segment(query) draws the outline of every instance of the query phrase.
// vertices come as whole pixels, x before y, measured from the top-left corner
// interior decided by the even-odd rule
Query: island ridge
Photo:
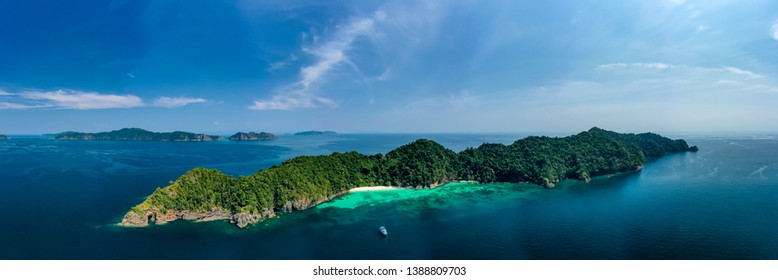
[[[247,141],[270,140],[275,140],[279,138],[275,135],[270,133],[264,132],[257,133],[255,132],[243,133],[245,132],[239,132],[229,137],[229,140],[236,141]]]
[[[298,132],[293,135],[295,135],[299,136],[308,135],[326,135],[337,134],[336,132],[332,131],[301,131],[303,132]]]
[[[218,141],[223,140],[223,137],[219,136],[192,133],[180,131],[170,132],[153,132],[138,128],[123,128],[123,129],[107,132],[92,133],[66,132],[55,135],[53,139],[60,140],[103,140],[126,141]]]
[[[109,132],[87,133],[69,131],[56,134],[45,134],[43,135],[58,140],[74,140],[87,141],[94,140],[117,141],[163,141],[186,142],[220,141],[225,140],[223,136],[200,134],[182,131],[168,132],[154,132],[138,128],[125,128]],[[275,135],[267,132],[251,132],[247,133],[239,132],[229,137],[229,140],[236,141],[274,140],[279,138]]]
[[[684,140],[673,140],[653,133],[623,134],[596,128],[567,137],[545,137],[531,136],[516,141],[510,145],[496,144],[485,144],[456,153],[431,140],[420,139],[391,151],[386,154],[365,155],[355,152],[341,153],[319,156],[300,156],[249,176],[232,177],[217,170],[200,168],[191,169],[165,188],[158,188],[140,204],[132,208],[123,218],[121,225],[143,227],[151,223],[162,224],[176,220],[227,220],[242,228],[281,211],[286,212],[306,209],[344,194],[355,188],[370,186],[393,186],[409,188],[432,188],[451,182],[463,180],[487,183],[493,182],[530,183],[550,188],[563,179],[589,181],[592,177],[641,169],[646,159],[684,151],[698,151],[696,146],[689,147]]]

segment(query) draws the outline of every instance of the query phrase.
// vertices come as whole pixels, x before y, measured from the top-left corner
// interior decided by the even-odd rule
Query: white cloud
[[[277,70],[282,69],[290,65],[290,63],[285,61],[282,61],[278,62],[272,63],[268,65],[267,70],[268,72],[272,72]]]
[[[597,70],[610,70],[623,69],[634,68],[651,69],[662,70],[679,67],[678,66],[661,63],[614,63],[610,64],[605,64],[597,66]]]
[[[753,72],[734,67],[725,67],[721,69],[723,69],[733,74],[744,75],[751,78],[762,78],[765,76],[757,74]]]
[[[699,67],[683,65],[677,65],[661,63],[614,63],[610,64],[604,64],[600,65],[595,68],[597,70],[609,71],[618,70],[673,70],[685,72],[691,72],[715,74],[715,73],[722,74],[730,74],[752,78],[764,78],[764,76],[750,71],[735,67],[721,67],[717,68],[713,67]]]
[[[196,98],[174,97],[168,97],[162,96],[164,97],[160,97],[154,101],[154,105],[160,107],[172,108],[179,107],[194,103],[203,103],[208,101],[202,98]]]
[[[134,95],[122,95],[102,94],[90,92],[85,92],[69,90],[58,90],[54,91],[31,91],[25,92],[20,95],[24,99],[40,101],[44,103],[36,106],[63,109],[76,109],[80,110],[95,109],[130,108],[144,106],[142,99]]]
[[[69,109],[84,110],[99,109],[132,108],[147,106],[140,97],[133,95],[126,95],[106,94],[73,90],[62,89],[53,91],[30,90],[18,92],[11,92],[0,90],[0,94],[3,98],[0,103],[0,110],[17,109]],[[171,97],[163,96],[158,98],[154,101],[153,106],[171,108],[179,107],[194,103],[202,103],[208,100],[201,98]]]
[[[777,20],[775,21],[774,21],[771,27],[770,34],[773,39],[778,40],[778,20]]]
[[[310,66],[305,67],[301,69],[301,80],[297,83],[302,87],[302,91],[306,91],[315,83],[323,79],[326,74],[336,66],[343,62],[350,62],[346,55],[346,51],[350,50],[355,39],[359,36],[364,35],[372,30],[375,21],[371,18],[363,18],[352,22],[339,30],[332,40],[314,48],[305,49],[307,52],[317,58],[317,62]]]
[[[287,94],[285,95],[277,95],[268,100],[254,101],[254,105],[250,106],[249,109],[256,110],[292,110],[300,108],[315,108],[319,103],[331,107],[335,107],[337,103],[329,99],[308,94]]]
[[[392,76],[393,72],[392,74],[393,68],[391,67],[389,67],[379,76],[375,78],[376,80],[381,81],[385,81],[389,80]]]
[[[371,17],[352,20],[348,24],[338,27],[332,36],[320,44],[321,39],[313,40],[313,46],[303,48],[304,52],[312,56],[315,62],[310,65],[301,68],[299,80],[294,83],[281,88],[276,95],[268,99],[256,101],[248,109],[257,110],[292,110],[300,108],[315,108],[321,105],[336,107],[337,103],[327,98],[318,96],[314,91],[315,86],[327,83],[326,78],[329,72],[342,64],[347,64],[358,71],[357,67],[350,61],[347,52],[352,49],[354,41],[361,36],[366,36],[372,33],[376,21],[382,21],[386,19],[386,14],[382,11],[378,11]],[[271,65],[270,69],[277,68],[284,65]]]
[[[27,105],[16,103],[4,102],[0,102],[0,110],[17,109],[29,109],[42,108],[41,106]]]

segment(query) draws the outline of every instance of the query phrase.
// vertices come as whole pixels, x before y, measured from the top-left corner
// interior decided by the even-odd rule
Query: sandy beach
[[[349,190],[350,193],[357,192],[377,191],[381,191],[394,190],[399,189],[398,187],[382,186],[370,186],[368,187],[360,187]]]

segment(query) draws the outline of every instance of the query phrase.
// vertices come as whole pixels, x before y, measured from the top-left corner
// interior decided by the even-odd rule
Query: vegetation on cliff
[[[57,134],[53,139],[62,140],[110,140],[133,141],[218,141],[223,140],[224,137],[179,131],[171,132],[153,132],[138,128],[123,128],[123,129],[107,132],[92,133],[68,132]]]
[[[354,152],[317,156],[300,156],[252,175],[234,178],[215,170],[197,168],[189,171],[165,188],[159,188],[143,202],[128,212],[122,224],[132,226],[144,226],[157,217],[173,219],[185,212],[230,212],[231,220],[242,226],[270,215],[277,211],[302,210],[328,200],[353,188],[365,186],[388,185],[407,187],[432,187],[456,180],[473,180],[483,182],[526,182],[551,187],[557,182],[564,179],[588,180],[595,176],[640,169],[647,158],[684,151],[696,151],[696,147],[689,147],[684,140],[672,140],[652,133],[622,134],[595,128],[567,137],[527,137],[509,145],[497,144],[485,144],[456,153],[431,140],[421,139],[400,147],[386,154],[364,155]]]

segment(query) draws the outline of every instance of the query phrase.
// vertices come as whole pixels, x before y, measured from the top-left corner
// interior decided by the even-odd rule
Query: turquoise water
[[[425,136],[457,151],[484,142],[510,143],[523,135],[334,135],[310,137],[287,136],[277,141],[253,142],[177,143],[151,142],[70,142],[19,136],[0,143],[0,258],[5,259],[777,259],[778,255],[778,142],[773,136],[682,136],[701,151],[669,156],[649,162],[642,171],[598,178],[588,183],[565,181],[552,190],[524,184],[482,184],[456,183],[429,190],[396,190],[353,193],[303,212],[288,213],[242,230],[224,222],[179,222],[139,229],[115,227],[124,212],[154,190],[193,167],[217,168],[235,176],[249,174],[300,154],[325,154],[335,151],[383,152]],[[391,236],[382,238],[376,229],[385,224]]]

